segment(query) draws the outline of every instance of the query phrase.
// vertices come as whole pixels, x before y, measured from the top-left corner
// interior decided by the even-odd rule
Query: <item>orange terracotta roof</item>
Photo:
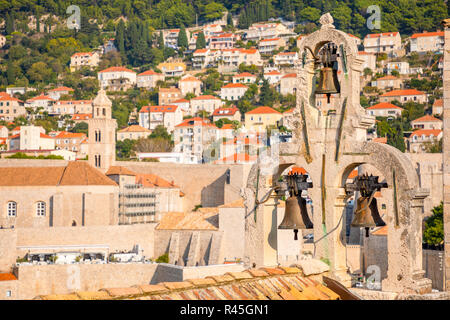
[[[436,118],[430,115],[426,115],[424,116],[419,118],[411,121],[411,123],[418,122],[442,122],[442,120]]]
[[[175,112],[177,110],[178,106],[174,105],[166,105],[162,106],[143,106],[139,112],[140,113],[156,112],[169,113]]]
[[[195,54],[205,53],[208,52],[209,49],[198,49],[194,51],[194,55]]]
[[[193,117],[195,118],[191,118],[185,119],[179,124],[174,127],[185,127],[204,126],[208,126],[212,127],[217,128],[215,125],[209,122],[202,118],[198,117]]]
[[[56,294],[39,296],[34,299],[41,300],[122,300],[128,299],[143,300],[342,300],[341,296],[324,284],[324,279],[319,275],[314,275],[305,276],[300,266],[296,265],[292,267],[265,267],[257,269],[247,269],[241,272],[228,272],[222,275],[214,275],[196,279],[190,279],[180,282],[161,282],[157,284],[145,284],[124,288],[106,288],[91,292],[83,292],[79,291],[68,294]],[[348,295],[352,296],[348,289],[343,289]]]
[[[86,134],[82,133],[76,133],[63,131],[61,132],[54,137],[57,138],[81,138],[86,137]]]
[[[246,113],[247,114],[281,114],[280,112],[270,107],[266,106],[261,106],[263,107],[258,107]]]
[[[273,38],[269,39],[265,39],[259,41],[262,42],[276,41],[280,40],[280,38]]]
[[[282,55],[280,56],[287,55],[295,55],[298,53],[294,52],[281,52],[276,55]]]
[[[186,77],[180,80],[180,82],[201,82],[200,80],[192,76],[187,76],[189,77]]]
[[[442,107],[443,105],[443,99],[436,99],[433,104],[433,106],[438,107]]]
[[[52,139],[54,138],[50,136],[43,133],[40,133],[40,138]]]
[[[225,88],[248,88],[248,87],[240,83],[230,83],[222,87],[222,89]]]
[[[139,125],[132,125],[117,131],[121,133],[128,132],[144,132],[151,133],[151,130],[150,130]]]
[[[264,74],[265,75],[280,75],[282,74],[278,71],[274,70],[269,72]]]
[[[433,37],[435,36],[444,37],[444,32],[442,31],[436,31],[438,32],[433,32],[417,33],[412,35],[411,38],[412,39],[423,37]]]
[[[389,32],[385,33],[371,34],[369,34],[365,37],[370,38],[377,38],[383,36],[395,36],[399,33],[397,32]]]
[[[68,87],[62,86],[48,91],[50,92],[65,91],[74,91],[74,89]]]
[[[438,137],[442,132],[442,130],[438,129],[423,129],[414,131],[413,132],[410,136],[410,137],[417,136],[423,136],[421,135],[429,136],[433,136]]]
[[[358,54],[361,55],[374,55],[374,53],[371,53],[363,51],[359,51]]]
[[[149,69],[151,70],[148,70],[137,75],[140,76],[154,75],[158,75],[161,76],[162,74],[163,73],[158,73],[153,70]]]
[[[108,170],[105,175],[107,176],[114,175],[123,175],[132,176],[136,176],[136,174],[130,170],[124,167],[120,166],[111,166]]]
[[[195,97],[190,100],[220,100],[219,98],[212,95],[201,95],[196,97]]]
[[[347,179],[354,179],[357,175],[358,177],[358,169],[355,169],[351,172],[350,171],[349,177],[348,175]]]
[[[233,108],[219,108],[215,110],[214,111],[212,115],[213,116],[217,116],[234,115],[238,110],[239,112],[239,109],[235,107],[231,107]]]
[[[135,73],[134,71],[124,67],[110,67],[101,71],[99,71],[99,73],[112,72],[124,72]]]
[[[145,187],[153,188],[157,187],[162,188],[180,188],[177,186],[172,182],[170,182],[154,174],[136,174],[136,182],[137,184],[141,184]]]
[[[282,79],[289,78],[296,78],[297,76],[297,74],[295,73],[290,73],[283,75]]]
[[[118,186],[115,182],[108,178],[98,170],[92,167],[87,162],[69,161],[67,166],[47,167],[0,167],[0,177],[1,175],[0,184],[2,186],[52,186],[75,185],[101,185]]]
[[[16,276],[14,274],[10,273],[0,273],[0,281],[6,281],[17,280]]]
[[[390,103],[386,103],[382,102],[384,103],[379,103],[375,105],[369,107],[365,109],[367,109],[367,110],[384,109],[396,109],[403,110],[403,108],[402,108]]]
[[[233,78],[237,78],[250,77],[256,78],[256,76],[248,72],[242,72],[244,73],[237,74],[233,76]]]
[[[287,114],[285,113],[289,114],[294,112],[295,108],[290,108],[292,109],[289,109],[282,113],[285,114]]]
[[[71,56],[73,57],[78,56],[82,56],[87,55],[91,56],[94,54],[91,52],[79,52],[75,53]]]
[[[28,98],[27,102],[40,100],[44,100],[55,101],[54,99],[50,98],[50,97],[43,94],[40,95],[29,99]]]
[[[233,126],[233,124],[225,124],[219,129],[223,130],[227,130],[234,129]]]
[[[177,88],[159,88],[159,92],[170,93],[174,92],[177,93],[181,93],[181,91]]]
[[[415,89],[405,89],[403,90],[394,90],[383,94],[381,97],[399,96],[412,95],[425,95],[425,93],[421,91],[419,91]]]
[[[13,101],[22,102],[22,101],[16,98],[11,96],[5,92],[0,92],[0,101]]]
[[[347,32],[348,35],[354,38],[360,39],[360,38],[352,34],[348,33]]]

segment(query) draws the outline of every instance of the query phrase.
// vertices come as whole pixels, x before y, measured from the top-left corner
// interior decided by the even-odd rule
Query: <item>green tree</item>
[[[215,20],[222,18],[223,14],[223,12],[227,9],[220,3],[219,3],[212,1],[214,2],[209,2],[204,8],[204,14],[203,16],[206,21]]]
[[[432,210],[432,216],[426,219],[425,224],[423,235],[423,242],[424,242],[430,245],[439,245],[443,243],[444,239],[443,216],[443,202],[438,206],[434,207]]]
[[[71,130],[71,132],[76,133],[83,133],[87,135],[88,135],[88,124],[85,122],[78,122]]]
[[[271,88],[269,83],[265,78],[260,89],[260,99],[259,101],[261,105],[268,106],[272,107],[275,100],[275,91],[272,87]]]
[[[201,49],[206,48],[206,42],[205,37],[203,32],[199,32],[197,36],[196,43],[196,49]]]
[[[117,141],[116,146],[116,155],[118,159],[129,159],[133,154],[132,150],[136,142],[136,140],[135,140],[126,139],[122,141]]]
[[[123,21],[124,20],[120,20],[117,26],[116,31],[116,35],[115,40],[118,50],[121,54],[125,54],[125,25]]]
[[[8,13],[6,13],[5,20],[5,31],[6,35],[9,35],[13,33],[14,31],[14,19],[12,14]]]
[[[227,18],[227,26],[233,28],[234,26],[233,20],[232,18],[232,14],[230,13],[228,13]]]
[[[160,49],[164,49],[164,40],[163,33],[161,30],[158,37],[158,48]]]
[[[177,43],[178,47],[183,48],[188,48],[188,40],[185,27],[184,28],[184,24],[180,29],[178,36]]]

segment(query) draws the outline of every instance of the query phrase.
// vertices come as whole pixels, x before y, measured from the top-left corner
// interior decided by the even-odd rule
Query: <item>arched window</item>
[[[106,109],[104,108],[102,109],[103,113],[103,116],[106,116]]]
[[[13,201],[11,201],[7,203],[7,213],[9,217],[16,217],[17,215],[17,203]]]
[[[46,212],[46,206],[45,202],[41,201],[40,201],[36,203],[36,215],[39,217],[45,216]]]

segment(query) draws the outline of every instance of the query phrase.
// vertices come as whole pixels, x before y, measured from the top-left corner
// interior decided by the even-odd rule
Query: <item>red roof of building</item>
[[[442,132],[442,130],[438,129],[423,129],[414,131],[413,132],[410,136],[411,137],[416,136],[420,136],[424,135],[427,136],[431,136],[431,135],[436,137],[440,135]]]
[[[140,109],[139,113],[160,112],[165,113],[174,112],[177,110],[178,106],[172,105],[165,105],[163,106],[144,106]]]
[[[189,103],[189,101],[185,99],[181,98],[183,99],[179,99],[175,101],[171,102],[172,103]]]
[[[387,137],[377,137],[379,138],[375,138],[371,141],[385,144],[387,144]]]
[[[55,101],[54,99],[50,98],[50,97],[43,94],[40,95],[29,99],[28,98],[27,102],[33,101],[44,100]]]
[[[82,133],[76,133],[63,131],[54,137],[57,138],[81,138],[86,137],[86,134]]]
[[[295,55],[298,53],[294,52],[281,52],[276,55]]]
[[[78,56],[82,56],[87,55],[91,56],[94,54],[91,52],[79,52],[75,53],[71,56],[73,57]]]
[[[242,72],[244,73],[237,74],[233,76],[233,78],[237,78],[250,77],[256,78],[256,76],[248,72]]]
[[[99,73],[114,72],[124,72],[135,73],[135,72],[131,70],[124,67],[112,67],[99,71]]]
[[[155,75],[162,75],[162,73],[158,73],[153,70],[149,69],[151,70],[148,70],[137,75],[140,76]]]
[[[415,95],[425,95],[425,93],[421,91],[419,91],[415,89],[405,89],[403,90],[394,90],[383,94],[382,97],[398,96]]]
[[[397,32],[388,32],[386,33],[369,34],[365,37],[370,38],[377,38],[383,36],[395,36],[399,33]]]
[[[386,103],[382,102],[384,103],[379,103],[373,106],[371,106],[367,108],[368,110],[381,109],[396,109],[403,110],[403,108],[402,108],[390,103]]]
[[[180,82],[201,82],[200,80],[192,76],[187,76],[189,77],[186,77],[180,80]]]
[[[443,99],[436,99],[433,104],[433,106],[438,107],[442,107],[443,105]]]
[[[303,175],[307,173],[306,170],[302,167],[292,167],[290,171],[289,170],[288,175],[301,174]]]
[[[92,118],[92,114],[75,114],[72,116],[72,120],[87,120]]]
[[[266,75],[280,75],[282,74],[278,71],[276,70],[272,70],[274,71],[271,71],[267,73],[263,74]]]
[[[434,117],[430,115],[426,115],[424,116],[419,118],[411,121],[412,123],[417,122],[442,122],[441,120]]]
[[[276,41],[280,40],[280,38],[273,38],[269,39],[263,39],[259,41],[262,42]]]
[[[220,99],[214,96],[210,95],[200,95],[200,96],[192,98],[191,100],[220,100]]]
[[[418,38],[421,37],[430,37],[437,36],[444,37],[444,32],[442,31],[438,31],[436,32],[431,32],[417,33],[412,35],[411,38],[412,39]]]
[[[16,98],[11,96],[5,92],[0,92],[0,101],[11,101],[24,102]]]
[[[14,274],[10,273],[0,273],[0,281],[6,281],[17,280],[16,276]]]
[[[282,79],[289,78],[296,78],[297,76],[297,74],[295,73],[290,73],[283,75]]]
[[[194,117],[194,118],[185,119],[179,124],[175,126],[178,127],[184,127],[203,126],[210,126],[216,128],[217,128],[215,125],[209,122],[202,118],[198,117]]]
[[[248,88],[248,87],[240,83],[230,83],[222,87],[222,89],[225,88]]]
[[[381,77],[376,80],[376,81],[381,80],[398,80],[399,78],[392,75],[386,75],[388,76]]]
[[[281,114],[280,112],[270,107],[266,106],[260,106],[262,107],[258,107],[246,113],[247,114]]]
[[[215,110],[214,111],[212,115],[215,116],[219,116],[234,115],[239,109],[235,107],[231,107],[233,108],[219,108]]]
[[[48,91],[50,92],[65,91],[74,91],[74,89],[68,87],[62,86]]]

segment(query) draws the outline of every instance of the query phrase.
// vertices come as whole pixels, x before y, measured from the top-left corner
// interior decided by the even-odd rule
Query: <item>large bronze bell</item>
[[[366,197],[359,197],[357,200],[357,205],[354,218],[351,224],[352,227],[362,227],[366,228],[366,235],[369,228],[374,227],[386,226],[379,213],[376,198],[372,198],[372,200],[369,205],[370,198]]]
[[[313,229],[313,224],[308,216],[306,204],[306,200],[300,196],[295,196],[291,195],[286,201],[285,208],[285,215],[278,229],[294,229],[294,240],[298,240],[297,233],[299,229]]]
[[[328,104],[329,102],[330,96],[331,94],[335,94],[340,92],[340,87],[339,82],[337,76],[337,72],[330,67],[325,67],[320,70],[319,82],[318,85],[316,92],[318,94],[326,94],[328,98]]]

